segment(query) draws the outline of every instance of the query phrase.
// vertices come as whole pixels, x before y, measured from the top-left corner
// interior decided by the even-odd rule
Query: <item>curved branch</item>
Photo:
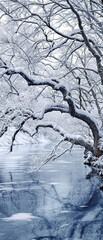
[[[21,131],[23,127],[26,122],[27,121],[31,118],[34,120],[37,118],[33,115],[31,115],[29,116],[22,121],[14,133],[12,137],[12,140],[10,148],[10,152],[12,152],[13,148],[13,145],[17,134]]]
[[[91,118],[91,114],[90,114],[86,111],[80,110],[76,108],[72,98],[71,99],[70,93],[66,87],[62,83],[61,85],[58,81],[54,81],[54,79],[48,79],[42,80],[44,79],[39,80],[35,80],[34,76],[28,74],[21,69],[19,68],[17,68],[13,69],[9,69],[5,71],[5,74],[9,75],[12,74],[18,74],[20,75],[27,81],[28,85],[35,85],[33,86],[46,85],[52,87],[52,89],[57,90],[55,91],[60,91],[62,93],[64,101],[68,104],[69,108],[68,114],[69,112],[71,116],[79,119],[83,121],[88,124],[89,127],[91,128],[95,141],[99,141],[98,140],[100,136],[100,135],[99,131],[98,126],[95,119],[94,120],[92,116]],[[53,109],[50,110],[53,111]],[[57,111],[57,108],[56,109]]]
[[[22,121],[18,128],[14,133],[12,137],[12,140],[10,148],[10,152],[12,152],[13,148],[13,144],[15,140],[16,136],[18,133],[22,128],[25,123],[29,118],[28,116],[26,119]]]
[[[96,121],[89,112],[85,111],[86,110],[81,110],[76,108],[72,99],[72,98],[67,96],[66,99],[68,102],[68,104],[70,108],[70,112],[71,116],[72,116],[76,118],[85,122],[90,128],[93,134],[94,140],[95,141],[97,142],[99,140],[100,136],[100,134],[97,122]]]
[[[86,148],[87,150],[92,152],[93,154],[94,152],[93,145],[92,143],[81,136],[79,135],[67,134],[65,130],[60,127],[56,124],[50,122],[46,123],[45,122],[43,123],[44,122],[37,124],[35,130],[36,128],[36,132],[32,135],[34,136],[37,133],[39,128],[51,128],[55,131],[59,133],[64,139],[62,140],[67,141],[73,143],[73,144],[82,146]]]
[[[53,104],[45,106],[41,112],[38,116],[38,119],[43,119],[44,115],[47,113],[54,111],[60,111],[62,113],[69,113],[69,107],[64,105],[65,104]]]
[[[25,79],[29,87],[30,86],[41,86],[46,85],[52,87],[52,89],[57,90],[55,91],[60,91],[62,94],[64,98],[69,94],[69,92],[65,85],[64,85],[60,83],[55,79],[54,78],[52,79],[48,78],[50,79],[46,79],[36,80],[35,79],[34,75],[31,75],[29,74],[21,68],[15,68],[13,69],[8,69],[4,71],[6,72],[3,72],[3,76],[4,74],[9,75],[11,75],[18,74]]]

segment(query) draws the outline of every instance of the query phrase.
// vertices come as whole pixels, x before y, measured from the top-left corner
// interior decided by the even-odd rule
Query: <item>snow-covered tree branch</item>
[[[46,123],[45,122],[43,123],[37,124],[35,130],[36,128],[36,133],[37,133],[39,128],[51,128],[55,131],[59,133],[63,138],[64,141],[67,141],[75,145],[80,145],[86,148],[86,149],[94,154],[93,144],[89,141],[87,140],[86,142],[86,139],[79,135],[67,134],[66,131],[57,125],[50,122]]]
[[[49,131],[49,127],[59,134],[68,141],[82,146],[91,152],[97,157],[103,154],[102,138],[103,118],[103,92],[102,88],[103,80],[103,29],[102,25],[103,11],[103,7],[102,2],[80,0],[76,1],[68,0],[63,1],[49,0],[45,1],[41,0],[31,1],[14,1],[10,0],[8,4],[6,1],[0,3],[0,17],[1,25],[0,44],[0,74],[1,78],[0,85],[1,89],[0,96],[0,116],[1,124],[0,137],[6,134],[10,128],[15,127],[11,137],[11,151],[18,132],[22,131],[29,134],[34,138],[34,130],[43,127]],[[84,130],[79,133],[75,131],[75,125],[74,120],[82,129],[86,128],[86,133]],[[70,127],[74,133],[71,136]],[[60,121],[60,116],[62,120]]]

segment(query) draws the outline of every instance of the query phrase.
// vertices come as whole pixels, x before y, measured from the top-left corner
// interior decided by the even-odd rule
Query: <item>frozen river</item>
[[[68,153],[53,162],[54,161],[49,162],[37,172],[34,171],[34,160],[40,159],[41,154],[49,153],[51,146],[50,144],[46,145],[39,144],[25,147],[18,147],[14,148],[14,152],[9,154],[1,151],[0,154],[0,240],[56,240],[80,240],[103,240],[103,194],[99,189],[100,184],[99,180],[95,175],[90,178],[85,176],[89,176],[90,168],[84,165],[83,164],[83,150],[80,148],[74,148],[72,154]]]

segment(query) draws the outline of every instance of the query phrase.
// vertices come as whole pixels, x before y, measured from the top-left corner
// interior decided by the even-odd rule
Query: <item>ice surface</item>
[[[34,216],[30,213],[16,213],[18,214],[14,214],[9,217],[5,218],[4,218],[1,220],[8,221],[30,221],[35,218],[38,218]]]

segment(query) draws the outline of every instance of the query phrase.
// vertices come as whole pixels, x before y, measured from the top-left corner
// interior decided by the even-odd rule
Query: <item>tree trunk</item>
[[[100,138],[98,139],[94,139],[94,155],[97,157],[99,157],[103,155],[103,150],[100,149],[99,144]]]

